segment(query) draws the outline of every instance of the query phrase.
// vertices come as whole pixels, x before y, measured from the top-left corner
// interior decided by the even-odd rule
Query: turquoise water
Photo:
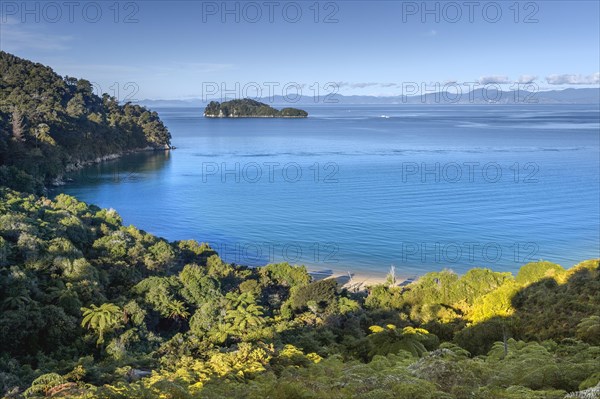
[[[252,265],[281,261],[308,265],[311,270],[351,271],[384,274],[393,263],[399,275],[412,276],[448,267],[460,273],[480,265],[513,272],[526,261],[543,259],[560,263],[567,267],[579,261],[600,256],[600,158],[600,120],[598,106],[405,106],[339,106],[306,107],[311,117],[297,120],[261,119],[218,120],[202,118],[202,110],[186,108],[156,109],[172,133],[176,150],[168,153],[138,154],[88,168],[71,176],[75,181],[60,190],[86,201],[117,209],[127,223],[171,240],[194,239],[211,243],[226,261]]]

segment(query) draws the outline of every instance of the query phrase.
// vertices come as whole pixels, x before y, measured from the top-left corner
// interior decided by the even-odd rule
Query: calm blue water
[[[527,261],[544,259],[570,266],[582,260],[600,256],[600,180],[600,123],[598,106],[336,106],[307,108],[311,116],[304,120],[252,119],[228,120],[203,119],[201,109],[157,109],[172,133],[175,152],[155,154],[138,154],[83,170],[62,191],[99,206],[117,208],[125,222],[171,240],[192,238],[211,243],[226,261],[252,265],[281,261],[308,265],[311,270],[325,270],[385,273],[393,263],[400,275],[411,276],[447,267],[460,272],[479,265],[512,272]]]

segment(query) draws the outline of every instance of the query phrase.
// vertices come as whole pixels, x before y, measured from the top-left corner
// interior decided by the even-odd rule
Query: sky
[[[299,94],[323,97],[334,92],[346,95],[401,95],[458,85],[467,89],[481,85],[499,85],[504,89],[516,88],[545,90],[575,87],[598,87],[600,83],[600,1],[535,1],[298,1],[114,1],[4,1],[0,2],[0,50],[51,66],[57,73],[91,80],[98,92],[106,92],[122,100],[157,99],[218,98],[227,92],[236,97],[254,97],[260,90],[261,96]]]

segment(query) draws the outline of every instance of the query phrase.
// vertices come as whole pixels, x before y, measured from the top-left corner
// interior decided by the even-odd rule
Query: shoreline
[[[73,162],[66,165],[63,173],[50,181],[49,186],[54,188],[66,185],[68,182],[64,180],[67,174],[80,170],[88,166],[94,165],[122,158],[124,156],[140,153],[147,152],[170,151],[177,148],[168,144],[167,144],[163,147],[154,147],[150,146],[128,150],[123,152],[104,155],[90,160]]]
[[[387,274],[375,273],[353,272],[351,271],[343,272],[336,270],[309,270],[308,273],[313,279],[315,281],[330,279],[335,279],[341,287],[357,292],[361,292],[367,291],[369,287],[377,285],[385,284],[387,280]],[[417,280],[418,277],[412,278],[396,276],[396,283],[393,285],[400,287],[405,286]]]
[[[212,119],[253,119],[260,118],[281,119],[305,119],[309,117],[307,116],[222,116],[208,115],[204,115],[205,118]]]

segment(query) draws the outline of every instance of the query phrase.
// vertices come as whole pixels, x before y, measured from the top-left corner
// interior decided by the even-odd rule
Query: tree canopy
[[[237,118],[260,117],[283,118],[304,118],[308,116],[307,111],[289,107],[278,110],[264,103],[250,99],[237,99],[220,103],[216,101],[211,101],[204,110],[204,116],[210,118]]]
[[[20,58],[0,50],[0,184],[28,192],[42,192],[44,184],[62,176],[66,170],[88,162],[93,162],[109,155],[117,155],[136,150],[170,148],[170,134],[156,113],[138,105],[130,103],[120,104],[117,99],[106,94],[94,93],[92,83],[86,80],[59,76],[49,67]]]
[[[314,281],[304,267],[282,263],[253,268],[224,263],[208,245],[192,241],[168,242],[131,226],[124,226],[116,211],[100,209],[63,194],[53,200],[0,187],[0,388],[5,396],[92,398],[196,398],[323,397],[339,398],[388,397],[442,398],[561,398],[570,392],[593,392],[600,379],[599,317],[600,311],[600,262],[592,259],[566,270],[552,263],[525,264],[516,278],[508,273],[476,268],[461,276],[447,270],[427,274],[407,286],[378,285],[357,293],[348,292],[333,279]]]

